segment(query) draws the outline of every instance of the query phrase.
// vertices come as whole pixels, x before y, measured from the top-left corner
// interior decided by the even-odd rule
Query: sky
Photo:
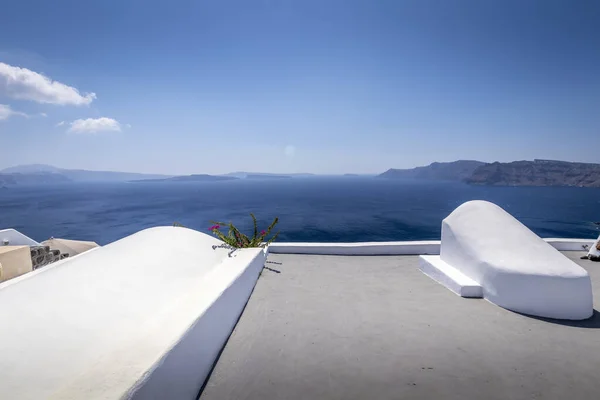
[[[68,168],[174,174],[250,172],[379,173],[391,168],[408,168],[438,161],[473,159],[490,162],[540,158],[600,163],[600,2],[592,0],[568,1],[502,0],[212,0],[178,1],[134,0],[71,1],[22,0],[3,3],[0,15],[0,168],[21,164],[42,163]]]

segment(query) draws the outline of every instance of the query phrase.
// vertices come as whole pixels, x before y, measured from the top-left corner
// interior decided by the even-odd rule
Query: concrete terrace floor
[[[271,254],[267,266],[282,272],[263,271],[244,312],[225,348],[201,396],[203,400],[230,399],[585,399],[600,399],[600,315],[597,311],[591,319],[581,322],[558,322],[529,317],[505,310],[481,299],[463,299],[418,271],[418,258],[411,256],[320,256]],[[595,297],[594,308],[600,311],[600,264],[578,258],[584,253],[569,252],[563,253],[590,271]]]

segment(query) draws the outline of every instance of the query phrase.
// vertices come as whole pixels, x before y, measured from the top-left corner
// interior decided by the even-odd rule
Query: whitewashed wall
[[[85,399],[154,398],[195,399],[212,365],[240,315],[265,261],[264,249],[248,249],[236,251],[230,259],[227,249],[212,249],[219,241],[211,236],[185,228],[173,227],[159,227],[145,230],[105,246],[18,278],[11,283],[0,287],[0,368],[1,374],[0,399],[35,399],[58,398]]]

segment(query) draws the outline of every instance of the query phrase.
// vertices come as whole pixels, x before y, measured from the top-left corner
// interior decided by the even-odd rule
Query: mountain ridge
[[[377,176],[378,178],[395,179],[428,180],[462,181],[470,176],[475,169],[485,164],[484,162],[472,160],[458,160],[453,162],[434,162],[426,166],[417,167],[409,169],[394,169],[392,168]]]
[[[463,182],[474,185],[509,186],[567,186],[600,187],[600,164],[551,160],[535,159],[531,161],[495,162],[489,163],[473,160],[459,160],[452,162],[434,162],[426,166],[421,166],[409,169],[390,169],[376,176],[378,178],[406,180],[434,180]],[[316,176],[315,174],[303,173],[286,174],[235,172],[219,175],[198,174],[173,176],[173,175],[136,173],[112,171],[96,171],[76,169],[65,169],[43,164],[30,164],[6,168],[0,171],[0,186],[5,187],[21,184],[38,184],[92,182],[142,182],[146,181],[185,182],[219,181],[243,179],[277,179]],[[353,173],[338,176],[358,176]]]
[[[422,180],[439,180],[463,182],[474,185],[501,186],[563,186],[600,187],[600,164],[539,159],[535,159],[531,161],[527,160],[508,162],[499,162],[485,163],[480,161],[466,160],[459,160],[454,162],[442,163],[435,162],[427,166],[405,169],[391,169],[377,176],[380,178]]]
[[[98,171],[78,169],[65,169],[45,164],[29,164],[10,167],[0,170],[0,182],[7,184],[26,184],[64,182],[125,182],[137,179],[149,179],[168,178],[173,175],[150,174],[112,171]],[[49,182],[45,182],[43,178],[49,179],[49,175],[60,175],[67,179],[62,179],[56,176],[52,176]],[[36,180],[35,177],[42,178]]]
[[[494,162],[486,164],[477,168],[470,177],[465,180],[466,183],[477,185],[504,186],[567,186],[590,187],[600,187],[600,164],[537,159],[531,161],[515,161],[507,163]]]

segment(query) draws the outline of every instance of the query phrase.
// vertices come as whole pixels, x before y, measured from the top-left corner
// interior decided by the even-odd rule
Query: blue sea
[[[439,239],[442,219],[463,202],[475,199],[488,200],[501,206],[542,237],[595,238],[599,233],[594,221],[600,221],[600,189],[564,187],[487,187],[448,182],[419,182],[386,180],[368,177],[314,177],[308,178],[227,181],[204,183],[150,183],[68,184],[52,186],[16,186],[0,190],[0,229],[12,227],[39,241],[54,237],[95,241],[100,244],[106,244],[145,228],[178,222],[188,227],[206,232],[212,220],[231,221],[248,231],[251,227],[250,212],[254,212],[263,228],[275,217],[279,217],[280,241],[315,242],[391,241]]]

